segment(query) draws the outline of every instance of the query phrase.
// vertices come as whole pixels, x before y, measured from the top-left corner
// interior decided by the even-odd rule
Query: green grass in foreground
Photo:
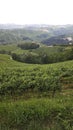
[[[0,54],[0,91],[5,93],[6,94],[1,96],[0,107],[0,130],[73,130],[73,87],[72,89],[73,81],[73,61],[70,61],[52,64],[46,65],[39,65],[27,64],[14,61],[7,55],[4,55]],[[61,80],[62,84],[59,85],[62,89],[58,94],[56,91],[56,95],[53,97],[44,95],[42,94],[46,94],[51,93],[50,88],[55,86],[57,90],[59,83],[59,79],[57,83],[58,76]],[[38,92],[39,96],[35,96]],[[25,91],[25,88],[27,89],[29,90]],[[25,94],[26,98],[24,96]]]
[[[31,99],[26,101],[22,100],[17,101],[13,102],[4,102],[0,103],[0,115],[1,117],[0,122],[0,126],[1,130],[72,130],[73,128],[73,97],[71,96],[67,96],[69,97],[60,97],[52,99],[45,98],[37,99]]]

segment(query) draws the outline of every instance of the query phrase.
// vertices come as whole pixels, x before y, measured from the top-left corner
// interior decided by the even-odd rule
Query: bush
[[[26,50],[39,48],[39,44],[35,43],[21,43],[23,44],[18,44],[18,47],[22,48],[20,49],[25,49]]]

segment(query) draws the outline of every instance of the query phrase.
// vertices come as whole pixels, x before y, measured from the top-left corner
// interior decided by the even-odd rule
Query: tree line
[[[40,64],[46,64],[60,62],[69,60],[73,60],[73,49],[71,49],[66,51],[60,52],[59,52],[47,55],[46,53],[39,54],[35,54],[35,55],[32,53],[31,52],[27,53],[20,54],[12,53],[12,57],[13,59],[18,61],[27,63]]]

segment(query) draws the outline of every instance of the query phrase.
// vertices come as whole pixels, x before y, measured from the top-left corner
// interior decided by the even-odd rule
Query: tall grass
[[[73,107],[72,100],[73,102],[73,97],[66,97],[68,98],[63,97],[59,98],[51,99],[46,98],[38,99],[32,99],[27,101],[19,100],[21,101],[9,102],[4,102],[0,103],[0,114],[1,118],[0,119],[0,126],[1,130],[3,130],[5,127],[5,130],[11,129],[9,130],[58,130],[72,130],[73,128]]]

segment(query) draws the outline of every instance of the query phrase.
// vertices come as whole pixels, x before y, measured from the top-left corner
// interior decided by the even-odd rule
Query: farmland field
[[[0,129],[3,130],[73,130],[73,80],[73,60],[69,61],[58,63],[42,65],[38,64],[29,64],[18,62],[13,60],[10,55],[4,54],[0,54]]]

